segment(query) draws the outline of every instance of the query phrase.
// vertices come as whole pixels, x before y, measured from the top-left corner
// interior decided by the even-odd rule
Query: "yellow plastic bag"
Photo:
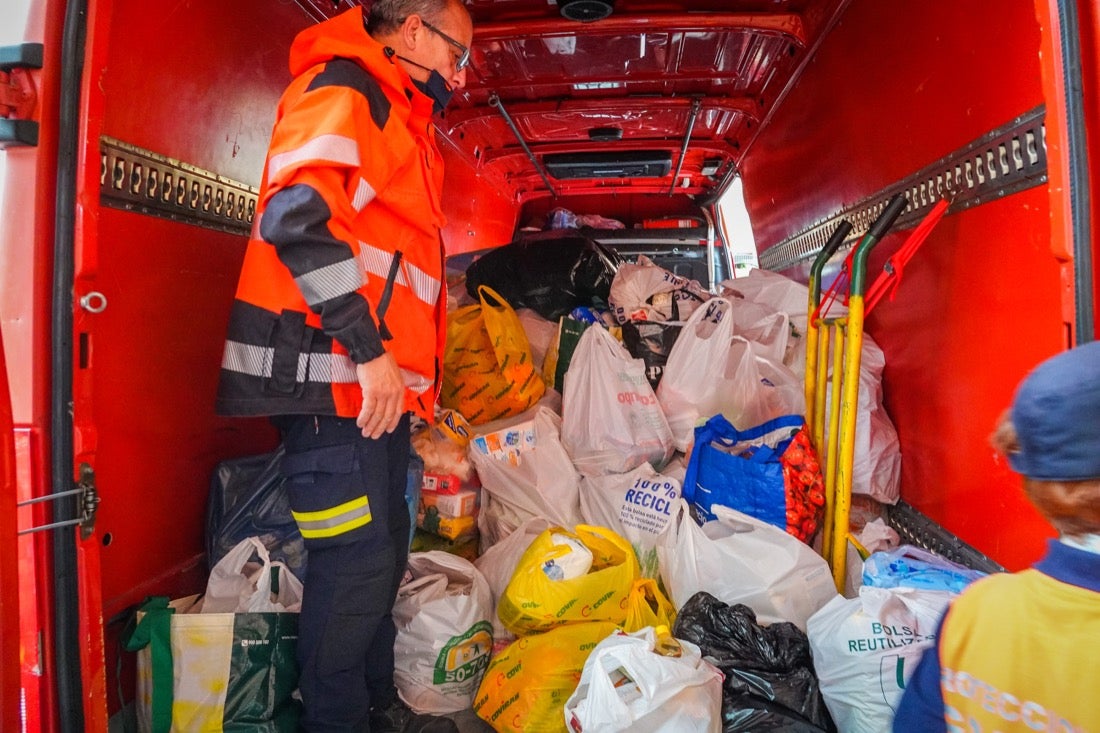
[[[656,580],[649,578],[641,578],[632,585],[627,599],[626,618],[623,627],[629,634],[647,627],[665,626],[671,630],[676,617],[676,609],[659,587]]]
[[[621,625],[626,620],[627,600],[634,582],[640,574],[637,558],[629,542],[609,528],[578,524],[573,532],[552,526],[537,537],[518,561],[515,571],[498,604],[498,616],[507,629],[518,635],[546,631],[567,623],[607,620]],[[555,537],[575,540],[591,552],[592,562],[589,571],[581,576],[554,580],[543,569],[572,552],[567,544],[555,544]]]
[[[519,638],[494,657],[485,673],[474,699],[473,711],[499,732],[510,731],[528,733],[566,733],[564,705],[577,687],[585,662],[594,647],[618,629],[612,622],[592,622],[566,625],[543,634]]]
[[[533,406],[544,395],[545,385],[536,367],[526,335],[515,312],[503,298],[485,285],[478,288],[480,304],[462,307],[449,314],[444,358],[441,402],[444,407],[456,410],[471,424],[480,424],[523,412]]]

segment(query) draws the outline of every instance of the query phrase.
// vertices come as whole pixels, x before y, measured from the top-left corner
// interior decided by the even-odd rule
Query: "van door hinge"
[[[68,497],[77,497],[79,518],[61,521],[29,528],[17,531],[20,535],[78,525],[81,527],[81,538],[87,540],[94,530],[95,517],[100,499],[96,490],[94,469],[87,463],[80,463],[80,478],[75,488],[19,502],[16,506],[23,506],[50,501],[55,501]]]
[[[0,149],[16,146],[34,146],[38,145],[39,123],[31,119],[38,105],[37,90],[29,70],[43,68],[43,45],[39,43],[26,43],[18,45],[0,47]]]

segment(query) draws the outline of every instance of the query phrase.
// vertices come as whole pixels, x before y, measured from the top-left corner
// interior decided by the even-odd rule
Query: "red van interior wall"
[[[885,351],[884,400],[902,441],[902,497],[956,535],[1012,570],[1036,560],[1051,531],[1024,499],[1018,481],[988,445],[988,437],[1020,378],[1036,363],[1066,346],[1058,267],[1049,246],[1049,205],[1044,185],[947,216],[909,264],[895,302],[884,301],[869,319],[866,328]],[[743,172],[747,202],[761,251],[912,174],[1042,103],[1038,29],[1031,0],[999,2],[995,13],[981,0],[926,4],[885,4],[869,0],[854,0],[780,108],[749,151]],[[895,232],[872,253],[869,280],[904,236]],[[789,274],[805,279],[809,262],[794,267]]]

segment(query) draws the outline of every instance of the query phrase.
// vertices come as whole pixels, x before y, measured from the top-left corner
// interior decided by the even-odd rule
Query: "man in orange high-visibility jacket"
[[[934,647],[928,649],[908,682],[892,726],[897,733],[1049,731],[1079,733],[1100,731],[1100,706],[1095,699],[1100,678],[1100,398],[1100,342],[1093,342],[1056,355],[1041,364],[1020,385],[1012,407],[994,435],[994,444],[1022,476],[1028,497],[1060,533],[1059,539],[1051,540],[1046,556],[1032,568],[1013,574],[995,574],[972,584],[952,603],[945,615]]]
[[[254,223],[229,324],[216,406],[222,415],[271,415],[282,431],[286,453],[282,466],[291,507],[309,553],[298,643],[304,731],[312,732],[456,729],[449,719],[412,715],[396,696],[393,677],[395,627],[390,613],[408,556],[409,516],[404,496],[409,459],[409,411],[430,418],[436,398],[445,333],[441,195],[443,168],[431,118],[464,83],[473,31],[471,20],[461,0],[375,0],[366,18],[360,6],[299,33],[289,54],[293,80],[279,102]]]

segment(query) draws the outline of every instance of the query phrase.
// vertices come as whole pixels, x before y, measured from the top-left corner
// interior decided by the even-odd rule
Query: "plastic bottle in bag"
[[[683,652],[682,644],[671,634],[668,626],[663,624],[656,627],[656,639],[653,652],[669,657],[681,657]]]

